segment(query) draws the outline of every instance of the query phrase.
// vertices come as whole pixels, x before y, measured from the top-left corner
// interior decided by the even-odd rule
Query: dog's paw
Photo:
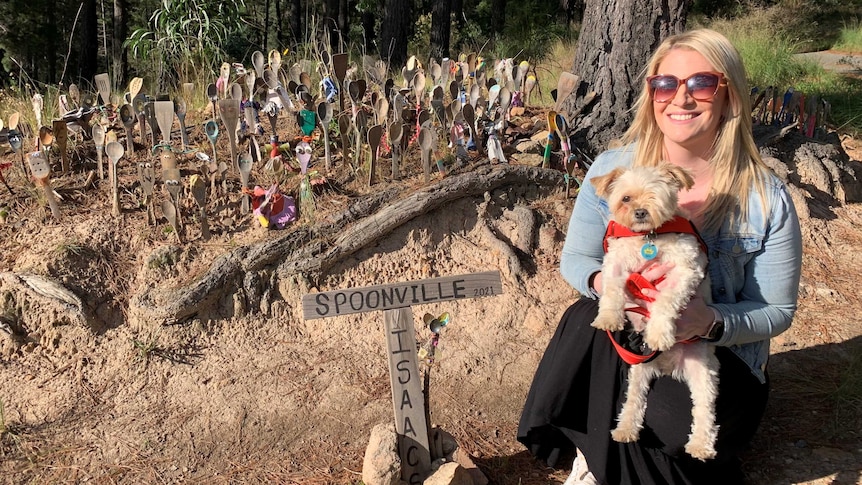
[[[599,313],[591,325],[595,328],[603,330],[616,331],[624,329],[624,320],[617,312],[599,312]]]
[[[644,332],[644,342],[652,349],[660,351],[666,351],[676,344],[676,340],[674,334],[670,332],[655,331],[655,326],[652,327],[648,324]]]
[[[639,430],[635,427],[631,427],[620,425],[617,428],[611,431],[611,435],[613,440],[617,442],[624,443],[634,442],[638,441],[639,437]]]
[[[714,458],[717,453],[712,442],[707,442],[708,440],[702,440],[695,438],[691,438],[685,447],[685,450],[689,455],[702,461]]]

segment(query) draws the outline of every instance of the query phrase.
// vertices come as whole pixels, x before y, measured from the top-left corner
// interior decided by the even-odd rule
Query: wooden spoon
[[[272,49],[268,55],[268,59],[270,67],[273,71],[278,72],[282,63],[281,53],[276,49]]]
[[[201,239],[205,241],[210,240],[210,233],[208,225],[208,221],[206,211],[206,183],[200,175],[195,174],[190,177],[190,189],[193,197],[200,211],[201,227]]]
[[[331,168],[331,157],[329,141],[329,124],[332,120],[333,112],[332,105],[325,101],[323,101],[317,105],[317,115],[324,139],[324,147],[325,167],[328,172]]]
[[[70,169],[69,159],[67,151],[68,131],[65,121],[61,120],[54,120],[52,124],[53,126],[53,135],[61,155],[62,171],[63,175],[68,174]]]
[[[231,161],[237,164],[237,141],[236,132],[238,121],[240,105],[240,100],[236,99],[225,99],[219,101],[219,109],[221,117],[225,127],[230,144]]]
[[[151,162],[138,162],[138,174],[144,196],[144,200],[147,207],[147,224],[150,225],[155,224],[155,215],[153,207],[153,192],[155,180],[155,171]]]
[[[164,101],[153,101],[153,107],[155,112],[155,116],[161,135],[161,141],[170,146],[170,135],[172,130],[173,118],[175,113],[175,109],[173,101],[168,100]]]
[[[244,152],[239,157],[237,162],[240,175],[241,185],[240,189],[245,189],[248,185],[253,162],[251,157],[248,153]],[[246,215],[249,211],[249,206],[250,200],[248,195],[242,190],[241,207],[241,214]]]
[[[401,146],[401,140],[403,133],[403,123],[399,120],[395,120],[389,127],[389,138],[392,149],[392,159],[391,174],[393,180],[396,180],[400,178],[399,169]]]
[[[217,106],[216,104],[218,100],[218,89],[216,85],[210,82],[206,89],[207,96],[210,101],[212,105],[212,120],[216,119]]]
[[[182,242],[182,239],[180,235],[179,229],[177,225],[177,213],[175,205],[169,200],[165,199],[166,200],[162,200],[161,205],[162,211],[165,217],[176,234],[178,241]]]
[[[133,133],[132,130],[136,120],[133,111],[132,104],[125,104],[120,107],[120,119],[124,127],[126,135],[126,150],[129,154],[134,153]]]
[[[97,167],[99,178],[103,180],[104,179],[103,156],[105,137],[105,130],[103,126],[97,123],[92,128],[92,136],[95,144],[97,159]]]
[[[185,123],[185,119],[187,112],[187,105],[185,99],[181,97],[177,97],[174,101],[174,109],[179,123],[180,129],[182,148],[184,152],[189,145],[189,140],[187,130]]]
[[[383,134],[383,125],[378,124],[368,128],[367,135],[367,141],[371,150],[370,167],[368,177],[368,183],[370,187],[373,184],[375,172],[376,172],[377,153]]]
[[[29,154],[29,162],[30,170],[35,180],[37,186],[42,187],[44,194],[49,205],[54,218],[59,219],[61,215],[57,201],[50,183],[50,175],[51,171],[49,163],[40,150]]]
[[[430,162],[430,152],[432,149],[432,130],[426,127],[420,129],[418,138],[420,149],[421,158],[424,175],[424,182],[429,184],[430,180],[431,171]]]
[[[255,51],[252,55],[252,64],[256,73],[257,77],[259,78],[263,77],[264,66],[266,61],[265,62],[265,57],[263,53],[259,51]]]
[[[108,143],[105,148],[105,151],[111,162],[109,168],[111,177],[112,193],[112,211],[113,215],[118,216],[120,215],[120,205],[118,179],[118,162],[124,154],[124,150],[123,145],[114,141]]]
[[[143,79],[139,77],[135,77],[130,81],[129,86],[129,91],[130,99],[135,99],[140,92],[143,84]]]

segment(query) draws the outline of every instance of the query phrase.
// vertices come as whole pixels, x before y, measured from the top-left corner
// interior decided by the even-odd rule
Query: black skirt
[[[665,375],[653,381],[648,397],[644,426],[637,443],[616,443],[610,436],[623,401],[628,367],[617,354],[606,332],[596,330],[590,325],[597,313],[598,302],[584,297],[567,309],[538,367],[521,416],[517,437],[533,455],[554,467],[562,457],[569,459],[575,446],[584,454],[590,470],[601,484],[649,485],[653,484],[724,485],[744,483],[738,454],[748,445],[762,418],[768,396],[768,384],[762,384],[751,372],[747,365],[727,348],[717,347],[716,352],[721,368],[716,413],[719,430],[716,446],[717,458],[703,462],[685,454],[684,447],[690,433],[692,405],[688,386]],[[628,339],[623,331],[614,335],[620,343]],[[567,468],[571,460],[558,465]]]

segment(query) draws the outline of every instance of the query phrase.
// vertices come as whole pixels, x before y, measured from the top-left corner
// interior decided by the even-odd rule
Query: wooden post
[[[418,365],[415,331],[411,306],[445,301],[495,296],[502,294],[502,283],[499,271],[470,274],[309,294],[302,298],[303,313],[306,320],[379,310],[383,310],[396,431],[402,470],[401,478],[411,484],[421,484],[431,472],[431,457],[428,434],[430,425],[427,421]]]

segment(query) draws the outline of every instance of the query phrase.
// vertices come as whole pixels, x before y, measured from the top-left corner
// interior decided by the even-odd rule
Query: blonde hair
[[[658,66],[673,49],[688,49],[699,53],[718,71],[724,73],[727,83],[728,104],[726,103],[710,158],[714,173],[708,198],[702,210],[705,232],[717,232],[728,217],[733,215],[744,218],[748,210],[748,200],[752,187],[756,188],[760,196],[764,197],[764,177],[768,169],[762,160],[752,135],[751,104],[746,76],[741,57],[729,40],[719,33],[708,29],[697,29],[666,38],[653,54],[646,68],[645,76],[657,74]],[[656,166],[663,158],[663,135],[657,124],[647,84],[643,82],[642,90],[632,109],[636,112],[633,123],[621,139],[623,143],[637,142],[635,165]]]

